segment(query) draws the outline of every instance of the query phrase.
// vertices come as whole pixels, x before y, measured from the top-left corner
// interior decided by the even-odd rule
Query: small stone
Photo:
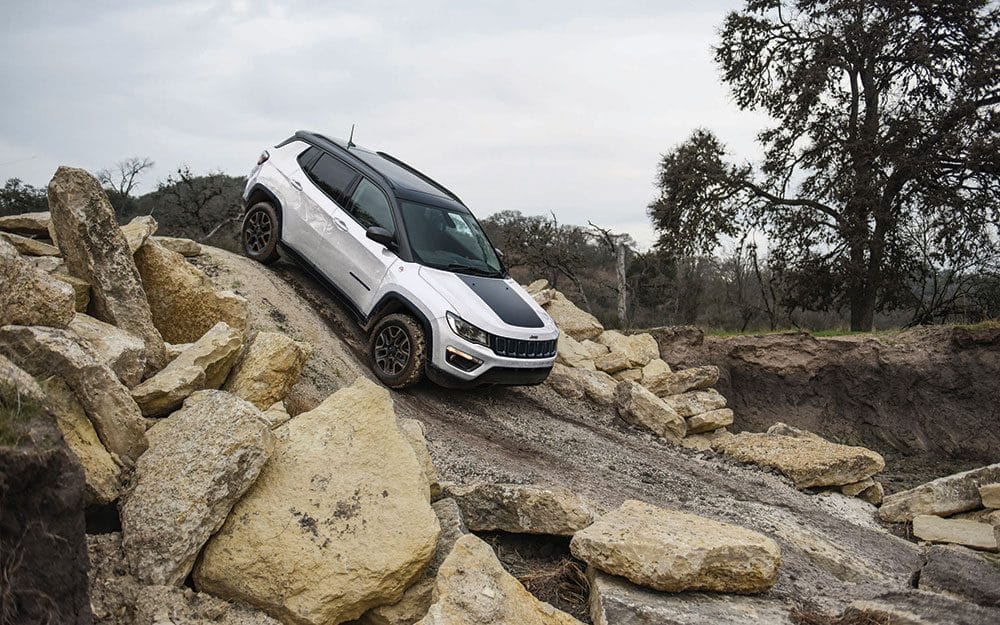
[[[287,422],[291,418],[283,402],[279,401],[273,404],[266,410],[262,412],[262,416],[268,423],[272,430]]]
[[[710,450],[715,442],[723,439],[732,438],[734,435],[725,428],[721,428],[716,430],[699,434],[689,434],[679,442],[685,448],[701,452]]]
[[[683,417],[642,385],[631,381],[621,381],[616,388],[615,401],[618,414],[627,423],[643,427],[672,442],[679,442],[686,434],[687,426]]]
[[[699,414],[686,418],[688,434],[697,434],[716,430],[731,425],[734,421],[733,411],[727,408],[721,408]]]
[[[548,280],[544,279],[538,279],[523,287],[529,295],[533,295],[549,288],[549,284]]]
[[[460,508],[466,525],[471,531],[499,531],[518,533],[570,536],[592,523],[596,515],[591,505],[571,491],[560,486],[479,483],[468,485],[448,485],[444,495],[454,499]]]
[[[186,257],[192,257],[201,255],[202,251],[200,244],[188,238],[183,238],[163,236],[153,236],[152,239],[165,248]]]
[[[884,486],[876,480],[873,485],[866,489],[860,492],[857,496],[860,499],[875,506],[879,506],[883,503],[884,495]]]
[[[786,424],[782,422],[777,422],[767,429],[767,433],[771,434],[795,437],[796,438],[808,438],[818,440],[826,440],[812,432]]]
[[[1000,483],[992,483],[988,484],[980,485],[979,490],[983,507],[993,509],[1000,509]]]
[[[997,540],[994,534],[994,527],[988,524],[956,519],[944,519],[931,515],[919,515],[913,518],[913,535],[928,542],[957,544],[969,547],[991,551],[997,551]]]
[[[638,383],[640,383],[642,378],[642,369],[627,369],[613,374],[613,378],[619,381],[628,380]]]

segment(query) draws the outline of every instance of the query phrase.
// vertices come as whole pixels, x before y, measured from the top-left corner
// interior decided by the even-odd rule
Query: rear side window
[[[375,185],[364,177],[358,184],[351,199],[349,210],[352,216],[366,228],[373,226],[379,226],[383,228],[395,235],[395,228],[389,203],[384,193]]]
[[[316,162],[307,172],[312,181],[341,207],[346,207],[348,203],[347,192],[358,175],[354,170],[337,159],[323,153]]]

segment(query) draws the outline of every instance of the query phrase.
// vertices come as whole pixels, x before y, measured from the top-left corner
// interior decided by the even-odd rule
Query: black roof
[[[378,177],[385,181],[399,198],[437,205],[463,212],[470,212],[457,195],[426,175],[400,160],[384,152],[376,152],[351,144],[341,139],[332,139],[315,132],[301,130],[295,133],[294,137],[326,150],[343,158],[362,171],[373,177]]]

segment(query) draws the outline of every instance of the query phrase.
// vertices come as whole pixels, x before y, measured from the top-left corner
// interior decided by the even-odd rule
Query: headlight
[[[471,342],[480,344],[485,346],[489,346],[489,336],[485,331],[466,321],[460,317],[448,311],[446,315],[449,325],[455,334]]]

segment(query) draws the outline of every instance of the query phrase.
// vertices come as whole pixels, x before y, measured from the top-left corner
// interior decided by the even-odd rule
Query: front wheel
[[[423,376],[426,353],[426,340],[423,328],[413,317],[405,314],[390,314],[381,319],[372,331],[369,342],[369,350],[373,369],[376,375],[383,383],[391,388],[402,389],[416,384]]]
[[[267,202],[260,202],[251,206],[244,217],[241,236],[242,242],[246,256],[265,264],[273,263],[280,257],[277,248],[280,232],[280,222],[273,206]]]

